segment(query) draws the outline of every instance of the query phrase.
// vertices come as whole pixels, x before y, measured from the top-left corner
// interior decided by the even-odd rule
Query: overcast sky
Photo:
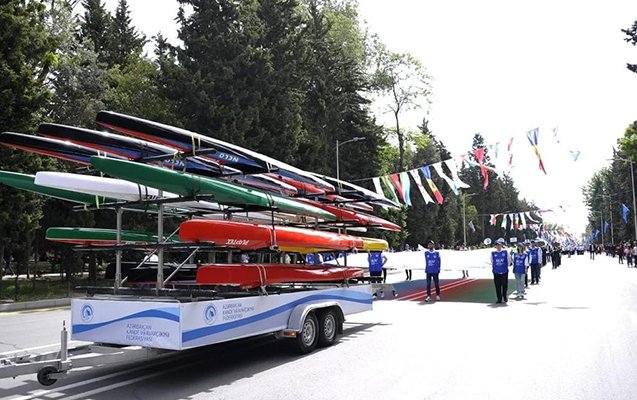
[[[377,33],[392,51],[411,53],[421,60],[434,80],[432,102],[429,111],[430,127],[455,155],[470,149],[473,133],[481,132],[489,145],[500,141],[503,147],[514,136],[514,168],[512,175],[521,194],[541,207],[559,210],[545,216],[547,220],[567,225],[576,234],[584,231],[587,215],[582,200],[582,188],[596,170],[608,164],[614,146],[628,124],[637,119],[637,75],[625,69],[626,62],[637,63],[637,48],[625,43],[620,29],[629,27],[637,18],[637,1],[536,0],[532,2],[497,0],[391,0],[359,0],[360,12],[371,32]],[[175,16],[178,8],[176,0],[130,0],[133,22],[150,37],[160,31],[169,38],[176,38]],[[525,133],[536,126],[540,128],[539,144],[548,174],[541,173]],[[425,109],[404,115],[402,125],[417,126],[425,114]],[[379,121],[390,125],[391,116],[374,109]],[[582,152],[577,162],[572,161],[570,150]],[[553,137],[553,127],[559,127],[559,144]],[[108,9],[114,10],[117,0],[107,0]]]

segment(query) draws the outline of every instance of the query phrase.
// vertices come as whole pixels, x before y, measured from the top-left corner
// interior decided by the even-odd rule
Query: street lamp
[[[465,202],[467,197],[472,197],[476,195],[477,194],[461,194],[462,201],[463,219],[463,243],[465,247],[467,245],[466,232],[466,209]]]
[[[635,240],[637,240],[637,205],[635,189],[634,172],[634,162],[631,160],[615,156],[613,159],[615,160],[619,160],[627,162],[630,162],[631,168],[631,183],[632,187],[633,205],[633,216],[634,222]]]
[[[336,179],[340,181],[340,173],[339,154],[339,150],[340,146],[353,142],[362,141],[366,139],[365,137],[355,137],[353,138],[340,143],[338,139],[336,141]]]

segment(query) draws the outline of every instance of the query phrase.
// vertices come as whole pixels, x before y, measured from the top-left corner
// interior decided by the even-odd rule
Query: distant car
[[[581,245],[579,246],[577,246],[577,254],[579,255],[583,255],[585,252],[585,247]]]

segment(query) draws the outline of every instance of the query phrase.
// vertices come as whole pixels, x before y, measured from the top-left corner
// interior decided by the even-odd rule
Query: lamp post
[[[633,206],[633,216],[634,224],[635,240],[637,240],[637,205],[635,189],[634,172],[634,161],[615,156],[612,160],[619,160],[629,162],[631,167],[631,184],[632,188]]]
[[[466,206],[465,202],[467,197],[472,197],[476,195],[477,194],[461,194],[462,201],[463,219],[463,243],[465,247],[467,245],[466,232]]]
[[[340,181],[340,170],[339,153],[339,147],[348,143],[360,141],[365,140],[365,137],[355,137],[353,138],[340,143],[338,139],[336,141],[336,179]]]

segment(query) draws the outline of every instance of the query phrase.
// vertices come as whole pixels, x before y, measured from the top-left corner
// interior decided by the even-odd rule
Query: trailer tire
[[[314,350],[317,344],[320,330],[318,321],[316,316],[314,312],[309,312],[302,324],[302,330],[298,333],[296,341],[297,346],[297,350],[302,354],[307,354]]]
[[[56,373],[58,372],[56,368],[52,366],[46,366],[39,370],[37,374],[37,379],[40,384],[44,386],[49,386],[57,382],[57,379],[51,378],[50,379],[50,374],[52,373]]]
[[[339,330],[339,317],[333,309],[327,309],[320,313],[318,318],[319,326],[318,345],[321,347],[325,347],[330,346],[335,343],[337,334]]]

